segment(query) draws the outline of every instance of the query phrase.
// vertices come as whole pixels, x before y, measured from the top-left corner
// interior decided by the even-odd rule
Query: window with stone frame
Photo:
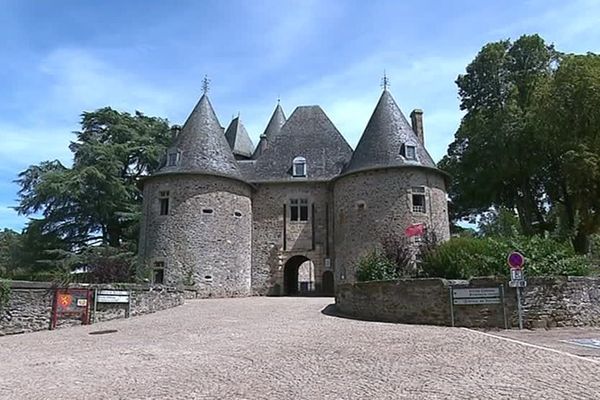
[[[426,205],[426,201],[425,188],[423,187],[414,187],[411,189],[412,211],[416,213],[426,213],[427,209]]]
[[[154,263],[154,264],[152,276],[152,283],[155,284],[164,284],[164,275],[165,263],[162,261],[158,261]]]
[[[159,213],[161,215],[168,215],[169,213],[169,208],[170,192],[168,191],[159,191],[159,204],[160,208]]]
[[[304,157],[295,157],[293,161],[293,176],[296,177],[306,177],[307,175],[306,160]]]
[[[179,162],[180,157],[180,153],[178,152],[172,152],[168,154],[167,166],[169,167],[176,166]]]
[[[290,217],[291,221],[308,221],[308,199],[290,199]]]
[[[407,144],[402,144],[400,150],[400,154],[407,160],[415,160],[417,159],[416,152],[416,147],[415,145],[406,143]]]

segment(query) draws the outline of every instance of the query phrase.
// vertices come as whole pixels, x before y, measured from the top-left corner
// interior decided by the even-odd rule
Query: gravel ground
[[[367,322],[333,317],[320,312],[333,300],[328,298],[248,298],[192,301],[178,308],[125,320],[0,338],[0,399],[449,399],[600,399],[600,364],[595,360],[529,346],[464,329]],[[97,335],[88,332],[111,329],[118,332]]]

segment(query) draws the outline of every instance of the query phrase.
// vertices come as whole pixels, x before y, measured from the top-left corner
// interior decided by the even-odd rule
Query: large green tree
[[[439,166],[454,176],[450,191],[454,219],[459,219],[480,214],[491,208],[505,208],[517,211],[522,232],[529,235],[549,231],[557,231],[558,227],[569,234],[577,251],[587,252],[587,237],[599,229],[600,217],[596,211],[600,194],[597,190],[600,174],[597,140],[600,81],[598,55],[575,56],[559,54],[538,35],[523,36],[514,42],[502,41],[486,45],[457,80],[462,109],[466,111],[455,137]]]
[[[168,122],[164,119],[146,116],[139,112],[132,114],[117,111],[107,107],[82,114],[81,131],[76,132],[76,140],[69,145],[73,155],[73,164],[70,168],[57,161],[47,161],[31,166],[20,174],[17,181],[20,185],[18,212],[25,215],[40,214],[39,226],[42,233],[52,233],[63,239],[71,249],[79,249],[92,244],[101,244],[118,247],[125,241],[136,241],[141,203],[141,194],[137,185],[140,178],[150,173],[158,167],[170,139]]]

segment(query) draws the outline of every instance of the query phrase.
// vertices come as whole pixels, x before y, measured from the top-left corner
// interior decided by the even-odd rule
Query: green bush
[[[360,282],[365,281],[394,280],[399,278],[399,274],[397,265],[383,254],[381,251],[374,249],[361,258],[357,264],[356,279]]]
[[[589,275],[591,266],[589,259],[575,253],[570,243],[540,237],[513,236],[515,237],[491,237],[477,238],[461,237],[452,239],[431,250],[423,255],[422,272],[425,276],[452,279],[465,279],[476,276],[509,276],[509,269],[506,262],[507,255],[514,250],[520,251],[525,257],[525,271],[528,276],[557,275]]]

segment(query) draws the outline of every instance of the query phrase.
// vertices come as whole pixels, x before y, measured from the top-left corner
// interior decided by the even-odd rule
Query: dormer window
[[[168,154],[167,165],[169,167],[175,166],[179,163],[180,153],[178,152],[171,152]]]
[[[415,160],[417,159],[416,152],[416,146],[411,144],[402,144],[401,148],[400,149],[400,154],[407,160]]]
[[[306,177],[307,175],[306,163],[306,159],[303,157],[295,157],[293,161],[293,176],[296,177]]]

